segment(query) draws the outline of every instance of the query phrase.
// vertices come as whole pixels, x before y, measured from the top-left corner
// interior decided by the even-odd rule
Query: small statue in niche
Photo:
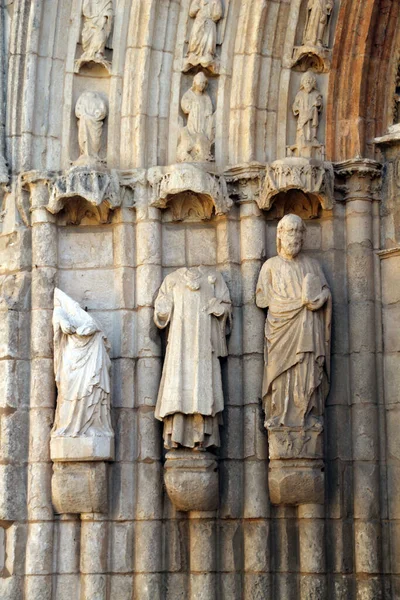
[[[181,102],[182,111],[187,115],[187,125],[181,127],[177,152],[177,162],[212,161],[213,157],[211,151],[211,147],[214,141],[215,129],[213,108],[211,99],[206,90],[208,83],[207,78],[202,71],[194,77],[192,87],[183,96]]]
[[[164,446],[169,449],[182,447],[202,449],[220,445],[219,430],[224,403],[219,358],[227,355],[226,335],[227,323],[231,317],[231,304],[229,292],[222,275],[213,268],[201,266],[189,268],[181,268],[168,275],[162,284],[155,303],[154,321],[160,329],[170,326],[165,360],[155,413],[156,418],[164,422]]]
[[[320,46],[327,46],[328,44],[329,22],[334,4],[333,0],[308,0],[307,11],[307,18],[303,38],[303,45]]]
[[[81,94],[76,104],[75,110],[75,114],[78,120],[78,140],[81,154],[79,158],[75,163],[77,165],[94,166],[98,166],[101,161],[99,154],[101,147],[101,139],[103,127],[103,122],[107,115],[107,102],[100,93],[87,91]]]
[[[305,232],[305,224],[299,216],[291,214],[280,219],[277,231],[277,245],[278,255],[267,260],[261,269],[256,292],[256,304],[261,308],[268,308],[265,330],[266,346],[266,356],[262,396],[266,418],[265,425],[268,430],[275,430],[284,427],[302,431],[300,437],[306,441],[304,435],[305,430],[322,431],[324,406],[329,389],[331,305],[331,294],[320,265],[316,260],[301,253]]]
[[[110,63],[106,60],[104,52],[106,44],[111,32],[113,17],[113,5],[112,0],[83,0],[82,12],[84,19],[82,34],[82,39],[83,55],[75,62],[75,72],[78,72],[83,63],[93,62],[101,64],[110,71]]]
[[[110,372],[111,362],[108,354],[109,348],[106,337],[93,317],[62,291],[56,288],[54,294],[53,328],[54,332],[54,367],[58,394],[57,407],[54,426],[51,434],[52,442],[52,458],[59,460],[106,460],[111,458],[114,435],[111,424],[110,409]],[[64,442],[68,437],[77,440],[68,446],[57,444],[58,441]],[[89,438],[95,438],[94,446],[90,447],[85,442]],[[82,454],[89,448],[93,449],[88,455]]]
[[[190,36],[187,54],[184,60],[183,68],[183,72],[186,72],[195,66],[200,65],[214,73],[218,73],[218,64],[215,57],[216,53],[217,37],[217,22],[223,17],[223,8],[221,0],[192,0],[189,10],[189,16],[195,19]]]
[[[308,158],[321,153],[321,145],[317,138],[317,134],[319,123],[319,115],[323,107],[323,98],[317,87],[317,81],[315,75],[311,72],[305,72],[301,79],[300,89],[295,98],[293,105],[293,114],[297,117],[296,138],[296,144],[291,150],[298,156],[303,156]]]

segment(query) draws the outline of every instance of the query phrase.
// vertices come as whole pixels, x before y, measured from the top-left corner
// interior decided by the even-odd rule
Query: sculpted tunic
[[[155,413],[156,418],[164,421],[164,439],[166,447],[173,447],[180,444],[187,447],[219,445],[219,437],[218,426],[224,405],[219,358],[227,355],[226,337],[226,323],[230,315],[231,305],[228,289],[221,275],[215,269],[206,267],[180,268],[166,277],[161,287],[155,303],[154,319],[157,326],[164,329],[170,323],[166,355]]]
[[[55,290],[55,297],[58,302],[53,314],[54,340],[54,361],[55,375],[58,391],[57,409],[52,436],[106,435],[113,436],[110,415],[110,362],[104,335],[94,319],[75,302],[60,290]],[[60,323],[67,324],[73,333],[64,333]]]
[[[82,34],[82,44],[85,55],[94,57],[103,54],[107,40],[110,35],[113,15],[113,7],[112,0],[84,0],[83,5],[83,15],[85,18]]]
[[[193,0],[190,7],[190,16],[195,18],[189,41],[188,54],[188,61],[193,65],[202,64],[205,66],[212,61],[215,54],[217,39],[217,30],[216,23],[221,19],[223,10],[221,0]]]
[[[266,348],[265,366],[262,395],[268,426],[282,425],[302,427],[310,414],[309,426],[317,425],[318,421],[313,419],[323,414],[323,404],[328,390],[330,341],[331,303],[330,297],[321,309],[313,312],[303,305],[304,281],[308,273],[319,280],[320,288],[327,287],[327,283],[318,261],[299,253],[295,258],[288,260],[278,256],[271,258],[263,265],[257,285],[256,298],[257,306],[268,309],[265,328]]]

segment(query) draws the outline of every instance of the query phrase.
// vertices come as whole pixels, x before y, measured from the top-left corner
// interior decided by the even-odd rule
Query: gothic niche
[[[78,74],[83,64],[92,63],[101,65],[111,73],[111,62],[106,58],[105,51],[106,45],[111,32],[114,13],[112,0],[83,0],[82,11],[83,20],[82,35],[82,46],[83,52],[79,59],[75,60],[75,72]]]
[[[331,59],[331,50],[328,49],[329,43],[329,36],[330,22],[334,5],[334,0],[307,0],[306,17],[302,39],[302,45],[294,47],[293,52],[293,67],[297,67],[298,70],[305,71],[309,69],[319,72],[328,72],[330,67]]]
[[[47,207],[50,213],[56,214],[64,209],[66,224],[80,224],[85,219],[94,220],[99,223],[107,223],[109,219],[109,211],[120,206],[121,202],[119,180],[116,172],[107,170],[101,156],[104,121],[108,113],[107,101],[101,93],[88,91],[81,94],[76,103],[75,112],[77,120],[80,155],[69,170],[56,177],[51,187],[50,201]]]

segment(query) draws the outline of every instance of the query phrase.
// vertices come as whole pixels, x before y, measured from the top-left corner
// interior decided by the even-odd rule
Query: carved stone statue
[[[82,40],[83,54],[76,62],[75,70],[79,71],[81,65],[88,62],[94,62],[102,64],[109,70],[110,64],[106,59],[104,53],[106,44],[111,32],[113,16],[113,5],[112,0],[83,0],[82,12],[84,19],[82,34]]]
[[[181,104],[182,111],[187,115],[187,125],[181,128],[177,152],[177,162],[204,161],[209,161],[214,160],[211,151],[211,147],[214,140],[214,116],[212,102],[210,97],[206,91],[208,81],[204,73],[200,72],[194,78],[192,86],[182,97]]]
[[[291,214],[286,216],[278,223],[277,240],[278,256],[268,259],[262,268],[257,285],[256,302],[259,307],[268,309],[265,331],[266,343],[266,360],[263,387],[263,400],[266,417],[266,428],[272,429],[284,426],[318,431],[322,430],[324,405],[328,390],[330,358],[331,294],[319,263],[301,252],[306,227],[300,217]]]
[[[99,154],[101,147],[101,139],[103,126],[103,122],[107,115],[107,103],[100,93],[87,91],[81,94],[76,104],[75,113],[78,120],[78,138],[81,155],[75,164],[89,166],[97,166],[101,161]]]
[[[217,22],[223,17],[223,8],[221,0],[192,0],[189,10],[189,16],[195,19],[190,36],[187,55],[184,60],[183,71],[186,72],[192,67],[199,65],[210,70],[211,72],[215,72],[219,69],[215,58],[217,41]]]
[[[213,268],[201,266],[189,268],[181,268],[166,276],[159,291],[155,304],[154,321],[161,330],[169,325],[167,350],[155,413],[156,418],[164,422],[164,443],[166,448],[205,448],[220,445],[219,426],[224,405],[219,358],[227,355],[226,334],[227,323],[230,319],[231,307],[229,292],[222,275]]]
[[[321,145],[317,138],[317,134],[319,122],[319,114],[322,110],[323,104],[323,99],[321,94],[317,88],[317,81],[315,75],[311,72],[306,72],[301,79],[300,89],[295,98],[293,106],[293,112],[297,119],[296,143],[295,148],[298,156],[312,157],[313,153],[320,150]]]
[[[54,331],[54,367],[58,394],[57,407],[54,426],[51,435],[51,454],[53,460],[108,460],[112,458],[114,434],[111,426],[110,409],[110,362],[106,337],[92,316],[85,311],[73,300],[60,290],[56,288],[54,295],[53,327]]]
[[[328,26],[330,17],[334,4],[334,0],[308,0],[307,11],[307,19],[303,37],[303,45],[322,46],[328,45]]]

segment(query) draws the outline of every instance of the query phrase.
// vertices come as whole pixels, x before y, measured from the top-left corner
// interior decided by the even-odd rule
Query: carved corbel
[[[184,163],[165,167],[155,167],[148,170],[148,180],[152,188],[150,206],[165,209],[170,203],[173,220],[204,219],[210,219],[214,210],[216,215],[227,214],[233,203],[228,194],[226,182],[223,176],[210,173],[192,164]]]
[[[333,202],[334,176],[333,165],[329,162],[322,162],[312,159],[293,157],[289,157],[266,166],[266,174],[262,191],[257,200],[259,208],[270,212],[275,203],[276,218],[280,218],[289,213],[294,213],[304,218],[313,218],[318,216],[319,204],[325,210],[332,210]]]

